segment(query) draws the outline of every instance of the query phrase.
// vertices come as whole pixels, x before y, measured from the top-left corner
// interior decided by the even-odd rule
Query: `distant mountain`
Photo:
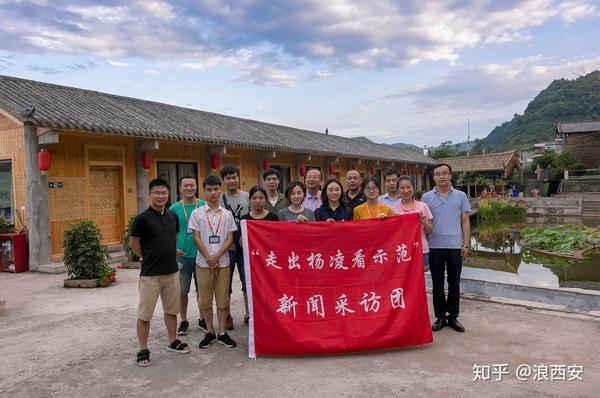
[[[359,137],[352,137],[352,139],[359,141],[371,143],[375,143],[375,142],[371,140],[366,137],[362,136],[357,136]]]
[[[554,137],[556,124],[560,122],[571,122],[600,120],[600,69],[589,74],[573,80],[562,79],[553,81],[547,88],[543,90],[530,102],[522,115],[515,114],[512,120],[508,121],[493,129],[489,135],[481,141],[488,152],[497,152],[515,149],[525,149],[536,143],[552,141]]]
[[[395,143],[393,144],[385,144],[392,146],[403,149],[407,149],[412,150],[418,152],[422,154],[423,149],[415,145],[403,143]],[[374,143],[375,142],[366,137],[362,136],[357,136],[359,137],[352,137],[352,139],[364,142]]]

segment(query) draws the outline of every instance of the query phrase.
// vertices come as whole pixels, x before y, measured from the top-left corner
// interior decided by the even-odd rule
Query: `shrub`
[[[571,169],[574,175],[579,176],[583,175],[585,171],[587,168],[586,164],[585,164],[581,162],[577,162],[571,166]]]
[[[103,277],[110,268],[107,264],[107,260],[110,258],[107,247],[101,244],[102,236],[100,230],[95,222],[88,220],[85,220],[72,224],[63,231],[64,263],[70,277],[76,279],[95,279]]]
[[[131,262],[135,262],[140,261],[139,257],[132,249],[130,245],[130,236],[131,236],[130,232],[133,221],[136,216],[132,214],[129,218],[128,223],[123,239],[123,247],[126,254],[126,258]]]
[[[521,216],[525,214],[527,210],[523,207],[511,206],[506,200],[502,199],[489,198],[478,201],[478,209],[477,216],[482,219],[498,219],[502,217]]]
[[[10,222],[4,215],[0,215],[0,233],[8,233],[11,229],[13,226]]]

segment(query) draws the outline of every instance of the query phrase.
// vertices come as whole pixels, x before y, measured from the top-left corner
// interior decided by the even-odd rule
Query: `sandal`
[[[141,367],[145,367],[150,366],[150,352],[147,348],[138,352],[137,355],[136,365]]]
[[[176,353],[186,354],[190,352],[191,351],[191,347],[187,344],[186,343],[182,343],[180,340],[176,339],[176,340],[166,347],[167,351],[178,352]]]

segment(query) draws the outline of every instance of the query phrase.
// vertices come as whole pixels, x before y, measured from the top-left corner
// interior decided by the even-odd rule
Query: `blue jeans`
[[[196,266],[196,259],[192,258],[178,257],[177,261],[179,269],[180,279],[180,296],[184,297],[188,296],[191,286],[191,281],[193,276],[195,289],[197,292]]]
[[[239,249],[235,250],[229,250],[228,254],[229,254],[230,263],[229,268],[230,266],[230,286],[229,291],[231,295],[232,291],[232,283],[235,269],[237,265],[238,272],[242,285],[242,291],[246,294],[246,285],[244,264],[243,257],[243,251]]]

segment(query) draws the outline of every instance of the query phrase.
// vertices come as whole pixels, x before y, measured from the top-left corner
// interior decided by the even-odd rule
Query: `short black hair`
[[[340,202],[340,206],[344,206],[345,204],[343,199],[344,191],[343,185],[342,185],[340,181],[334,178],[330,179],[324,184],[323,189],[321,193],[321,200],[323,204],[324,205],[328,207],[329,207],[329,199],[327,195],[327,187],[333,183],[335,183],[339,185],[341,189],[341,194],[339,202]]]
[[[362,183],[362,191],[364,191],[367,184],[371,182],[375,184],[379,191],[381,190],[381,187],[379,179],[374,177],[375,176],[366,176]]]
[[[452,175],[452,168],[449,164],[445,163],[441,163],[434,165],[431,170],[433,175],[435,171],[435,170],[441,167],[446,166],[449,170],[449,171]]]
[[[236,174],[239,178],[240,176],[240,169],[233,165],[225,165],[220,171],[220,175],[223,180],[227,175]]]
[[[412,185],[414,189],[414,185],[412,177],[411,177],[407,175],[403,175],[399,177],[398,182],[398,186],[399,186],[401,181],[410,181],[411,183],[411,187]]]
[[[202,183],[203,190],[204,189],[205,189],[207,185],[214,186],[219,185],[217,186],[222,186],[222,180],[218,176],[212,175],[208,175],[210,176],[205,177]]]
[[[306,187],[304,183],[296,180],[289,183],[287,187],[286,186],[285,196],[291,204],[290,196],[292,191],[295,187],[300,187],[303,192],[305,198],[306,196]]]
[[[395,175],[394,174],[398,177],[402,176],[401,175],[400,173],[397,169],[391,168],[390,168],[386,170],[383,177],[385,181],[385,178],[391,175]]]
[[[160,186],[166,187],[170,192],[170,187],[168,183],[168,182],[161,178],[155,178],[149,182],[149,191],[151,191],[153,187],[157,187]]]
[[[266,190],[262,187],[258,185],[256,185],[251,188],[249,192],[249,198],[251,199],[254,194],[258,192],[260,192],[265,196],[265,200],[267,198],[267,194]]]
[[[182,176],[179,180],[179,185],[181,185],[181,184],[184,179],[194,179],[192,180],[196,181],[196,177],[195,177],[191,175],[186,175]]]
[[[262,175],[264,181],[268,176],[272,175],[276,175],[278,179],[281,179],[279,171],[273,168],[268,168],[268,169],[264,171]]]

